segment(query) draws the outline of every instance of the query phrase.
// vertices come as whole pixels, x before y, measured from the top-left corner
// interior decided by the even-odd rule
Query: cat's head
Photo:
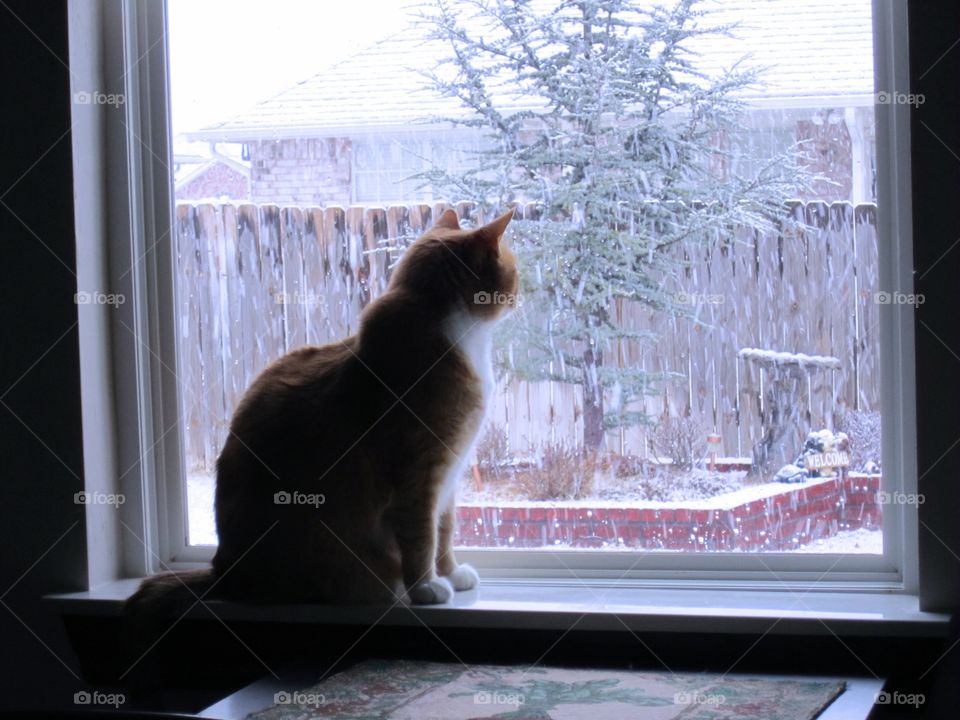
[[[505,230],[513,216],[512,209],[489,223],[475,229],[462,229],[455,211],[447,209],[430,229],[407,249],[392,279],[391,285],[413,291],[430,302],[437,302],[441,310],[465,306],[469,313],[480,319],[494,319],[517,304],[519,283],[515,255],[502,241]]]

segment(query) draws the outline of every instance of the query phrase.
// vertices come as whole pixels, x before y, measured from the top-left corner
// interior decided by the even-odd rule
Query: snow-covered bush
[[[483,470],[495,476],[499,476],[503,466],[511,460],[508,440],[506,432],[501,426],[490,424],[482,436],[476,447],[477,462]]]
[[[701,469],[694,469],[681,472],[661,469],[655,476],[641,479],[638,484],[638,493],[641,499],[646,500],[673,502],[692,500],[700,500],[740,489],[742,485],[742,473],[719,473]]]
[[[581,499],[592,494],[594,467],[580,447],[561,441],[542,446],[539,466],[517,475],[516,482],[523,497],[533,500]]]
[[[880,412],[853,410],[848,409],[835,413],[834,422],[836,429],[845,433],[849,438],[851,461],[851,469],[862,470],[870,463],[880,466],[882,462],[881,449],[881,416]]]
[[[706,449],[706,434],[703,428],[696,419],[690,416],[675,418],[664,416],[654,430],[651,436],[651,442],[658,457],[671,459],[675,467],[683,469],[693,469],[703,457]]]

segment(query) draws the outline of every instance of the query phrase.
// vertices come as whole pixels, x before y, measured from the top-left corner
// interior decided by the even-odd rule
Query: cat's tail
[[[181,612],[186,612],[190,605],[204,599],[214,584],[214,574],[212,568],[171,571],[165,572],[145,578],[141,583],[138,589],[125,603],[124,614],[133,619],[144,616],[158,617],[171,615],[176,610],[182,607]]]
[[[163,686],[168,677],[175,677],[177,639],[166,637],[170,632],[200,599],[207,600],[215,580],[213,568],[205,568],[161,573],[144,579],[135,593],[126,600],[123,610],[122,678],[127,686],[137,693],[150,693]]]

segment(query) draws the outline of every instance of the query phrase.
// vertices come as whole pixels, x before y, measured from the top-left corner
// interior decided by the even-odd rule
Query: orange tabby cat
[[[364,310],[358,334],[336,343],[299,348],[276,361],[253,382],[235,412],[229,436],[217,462],[216,512],[219,546],[210,569],[161,574],[146,579],[129,602],[129,610],[157,610],[169,602],[205,596],[256,602],[370,603],[395,601],[404,591],[414,603],[441,603],[450,600],[454,591],[474,588],[479,578],[472,566],[457,563],[451,545],[456,490],[478,432],[493,385],[491,346],[493,327],[508,305],[497,301],[516,293],[518,280],[514,254],[500,243],[513,211],[475,230],[461,230],[455,211],[446,210],[433,227],[407,249],[384,294]]]

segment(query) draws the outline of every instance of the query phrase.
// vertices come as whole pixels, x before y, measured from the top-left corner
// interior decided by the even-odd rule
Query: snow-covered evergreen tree
[[[420,9],[420,23],[432,39],[446,46],[445,60],[426,75],[436,91],[459,100],[464,113],[443,119],[483,134],[476,168],[455,175],[439,167],[424,176],[452,200],[473,200],[485,211],[516,202],[538,202],[538,217],[514,221],[515,248],[522,264],[524,303],[508,324],[499,359],[513,377],[526,380],[553,380],[582,386],[585,448],[598,449],[607,429],[644,420],[642,413],[628,409],[659,380],[636,367],[618,367],[614,351],[619,341],[644,342],[652,339],[618,324],[615,309],[619,301],[640,303],[665,312],[683,311],[663,289],[663,278],[678,269],[672,245],[730,238],[732,227],[768,229],[783,216],[783,201],[797,192],[797,170],[783,156],[763,166],[755,177],[737,177],[726,170],[726,158],[744,108],[737,93],[758,81],[758,71],[739,65],[714,76],[698,71],[697,38],[719,34],[735,35],[735,27],[714,25],[696,0],[680,0],[667,9],[646,0],[436,0]]]

